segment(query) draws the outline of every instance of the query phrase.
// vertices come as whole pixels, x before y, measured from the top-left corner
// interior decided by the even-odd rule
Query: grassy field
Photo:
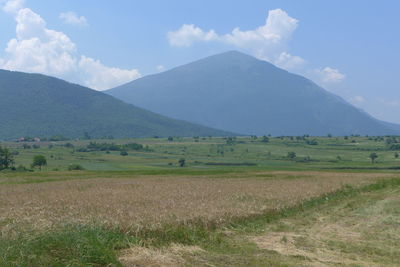
[[[93,140],[31,143],[2,143],[6,146],[11,148],[19,154],[15,157],[17,166],[21,164],[27,167],[31,164],[34,155],[41,154],[47,156],[48,164],[45,170],[66,170],[70,164],[80,164],[87,170],[99,171],[164,170],[175,170],[179,167],[178,160],[184,158],[186,161],[186,167],[192,170],[202,171],[234,169],[302,170],[341,169],[400,169],[400,158],[395,158],[396,150],[392,149],[393,144],[389,143],[391,138],[361,137],[310,137],[298,140],[294,137],[269,138],[269,142],[262,142],[262,138],[239,137],[232,139],[214,138],[175,138],[171,141],[165,138],[114,140]],[[89,142],[116,144],[138,143],[149,149],[137,150],[128,150],[128,156],[121,156],[119,151],[98,151],[78,152],[86,149]],[[378,156],[375,164],[371,164],[369,155],[375,152]],[[296,158],[292,159],[287,157],[288,152],[296,152]],[[22,148],[24,144],[31,147],[27,149]],[[35,144],[37,148],[32,148]],[[400,152],[399,147],[396,152]],[[400,142],[400,138],[396,139]]]
[[[391,138],[359,137],[269,138],[269,142],[263,142],[261,138],[241,137],[230,139],[208,138],[165,138],[114,140],[95,140],[29,143],[8,142],[0,144],[14,151],[16,166],[24,165],[14,170],[0,171],[0,266],[222,266],[308,266],[313,265],[384,266],[396,266],[400,251],[399,221],[400,159],[396,158]],[[49,163],[42,169],[29,170],[34,155],[44,155]],[[102,143],[119,145],[115,148],[100,150]],[[68,170],[72,164],[81,166],[84,170]],[[379,156],[373,164],[369,157],[372,152]],[[142,144],[138,149],[124,145],[133,143]],[[185,159],[184,167],[180,167],[180,159]],[[90,146],[90,142],[96,142],[97,146]]]

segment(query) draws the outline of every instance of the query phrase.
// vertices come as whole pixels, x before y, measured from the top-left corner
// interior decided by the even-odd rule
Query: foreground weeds
[[[110,230],[99,227],[77,226],[65,226],[67,227],[44,232],[25,232],[19,235],[12,237],[6,237],[2,236],[0,240],[0,266],[86,266],[90,265],[95,266],[106,266],[111,265],[120,266],[117,256],[117,251],[128,247],[136,243],[135,239],[116,230]]]

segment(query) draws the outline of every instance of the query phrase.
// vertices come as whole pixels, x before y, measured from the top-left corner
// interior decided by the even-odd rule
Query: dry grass
[[[303,218],[296,217],[281,221],[280,229],[283,225],[292,231],[276,231],[273,224],[266,227],[268,234],[251,238],[260,248],[276,252],[281,255],[303,257],[309,266],[398,266],[398,257],[400,253],[399,243],[400,239],[399,225],[400,209],[400,200],[399,189],[389,189],[382,192],[368,192],[356,198],[343,201],[336,206],[314,211],[309,214],[302,215]]]
[[[49,182],[45,183],[5,185],[0,186],[0,230],[7,231],[17,223],[21,225],[28,225],[36,229],[45,229],[63,223],[75,222],[86,223],[97,222],[119,227],[132,232],[144,228],[156,228],[167,223],[189,223],[193,221],[200,221],[206,224],[211,222],[222,224],[234,217],[242,217],[257,214],[295,204],[310,198],[339,189],[345,184],[358,185],[369,183],[385,177],[393,177],[391,174],[308,172],[269,172],[260,173],[237,174],[233,177],[178,177],[167,176],[151,177],[147,176],[132,179],[122,178],[103,178]]]
[[[205,251],[199,247],[195,246],[186,246],[177,244],[173,244],[168,247],[164,248],[148,248],[136,246],[126,250],[121,253],[122,254],[119,259],[123,265],[128,267],[130,266],[141,267],[139,266],[154,267],[185,266],[185,256],[194,256]]]

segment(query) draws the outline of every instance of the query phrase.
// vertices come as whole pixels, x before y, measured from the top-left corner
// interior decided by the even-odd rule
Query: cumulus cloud
[[[295,19],[289,16],[286,12],[281,9],[269,10],[265,25],[259,27],[253,30],[245,31],[240,30],[240,28],[235,28],[231,34],[227,34],[220,37],[222,41],[232,44],[239,47],[252,47],[257,50],[262,50],[266,47],[268,48],[272,46],[279,45],[288,40],[298,25],[298,20]]]
[[[70,12],[65,12],[60,14],[59,17],[65,24],[68,24],[76,26],[88,26],[88,23],[86,17],[82,16],[78,16],[75,12],[69,11]]]
[[[3,10],[11,10],[11,7],[22,7],[18,10],[12,9],[15,16],[16,23],[16,37],[8,41],[5,51],[5,56],[0,62],[0,68],[29,72],[41,73],[56,76],[67,80],[85,85],[98,90],[107,89],[140,77],[140,73],[135,69],[127,70],[105,66],[98,60],[93,59],[84,55],[79,55],[76,45],[66,34],[53,30],[47,28],[46,23],[42,17],[28,8],[23,8],[21,2],[17,0],[10,0],[4,5]]]
[[[19,10],[15,18],[17,23],[16,30],[16,38],[11,39],[8,43],[6,49],[7,57],[3,65],[5,69],[44,73],[54,75],[58,75],[72,71],[76,66],[76,56],[75,58],[76,49],[75,44],[63,33],[47,29],[45,21],[37,14],[28,8],[24,8]]]
[[[170,31],[167,35],[170,45],[175,46],[189,46],[196,42],[204,42],[215,41],[227,43],[239,47],[246,48],[251,47],[261,51],[265,46],[269,47],[283,42],[289,38],[292,33],[297,27],[298,22],[296,19],[292,18],[284,11],[280,9],[276,9],[274,10],[270,10],[267,17],[265,25],[259,27],[253,30],[243,31],[238,27],[233,29],[231,33],[223,35],[219,35],[213,30],[205,31],[198,27],[192,24],[185,24],[181,26],[181,28],[175,31]]]
[[[326,84],[331,83],[337,83],[343,81],[346,77],[346,75],[342,73],[337,69],[335,69],[330,67],[326,67],[322,69],[316,69],[315,72],[317,75],[320,81],[321,82]]]
[[[24,0],[10,0],[6,2],[5,3],[2,9],[2,10],[7,13],[16,13],[16,12],[24,7]]]
[[[244,31],[237,27],[233,29],[231,33],[219,35],[213,29],[206,31],[192,24],[184,24],[177,30],[168,32],[167,37],[170,45],[178,47],[188,47],[197,42],[217,42],[227,44],[242,49],[251,53],[257,57],[264,60],[270,61],[283,68],[289,69],[296,68],[305,63],[305,60],[298,56],[294,56],[285,51],[287,41],[288,41],[298,25],[298,20],[289,16],[286,12],[281,9],[275,9],[268,12],[265,24],[252,30]]]
[[[184,24],[179,30],[175,31],[171,31],[167,33],[167,35],[169,42],[172,46],[185,47],[191,46],[194,42],[205,41],[209,41],[218,40],[219,37],[217,35],[213,30],[207,31],[209,32],[204,32],[201,28],[197,27],[192,24],[188,25],[189,24]]]
[[[122,82],[127,82],[135,79],[141,76],[140,75],[139,71],[135,69],[129,70],[125,70],[117,68],[111,68],[103,65],[99,60],[95,60],[90,58],[82,55],[78,65],[79,69],[83,71],[83,75],[82,79],[84,83],[90,87],[94,88],[105,89],[110,88]]]
[[[279,55],[274,61],[275,64],[279,67],[285,69],[296,69],[302,67],[306,62],[304,59],[298,56],[294,56],[286,52],[283,52],[279,54]]]

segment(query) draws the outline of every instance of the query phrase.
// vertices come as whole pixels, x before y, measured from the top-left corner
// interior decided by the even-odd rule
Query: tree
[[[27,144],[23,144],[23,149],[30,149],[31,147],[31,146]]]
[[[294,152],[288,152],[287,154],[287,158],[292,159],[292,160],[296,158],[296,153]]]
[[[228,137],[226,140],[226,144],[229,145],[234,145],[235,143],[235,138],[231,137]]]
[[[81,165],[77,164],[71,164],[68,166],[68,170],[70,171],[79,170],[84,170],[84,169]]]
[[[394,156],[396,159],[400,157],[398,156],[400,156],[398,152],[395,152]]]
[[[39,168],[41,171],[42,167],[47,165],[47,161],[45,156],[41,155],[36,155],[35,157],[34,155],[33,161],[31,165],[32,168],[36,167],[40,167]]]
[[[0,145],[0,170],[7,169],[13,166],[14,162],[13,154],[11,153],[9,149],[5,148],[2,148]]]
[[[269,138],[267,136],[263,136],[261,141],[265,143],[268,143],[269,142]]]
[[[184,167],[186,162],[185,163],[185,158],[184,160],[183,158],[178,161],[180,167]]]
[[[370,158],[372,163],[376,162],[375,161],[378,157],[377,153],[374,152],[370,154],[369,157]]]

